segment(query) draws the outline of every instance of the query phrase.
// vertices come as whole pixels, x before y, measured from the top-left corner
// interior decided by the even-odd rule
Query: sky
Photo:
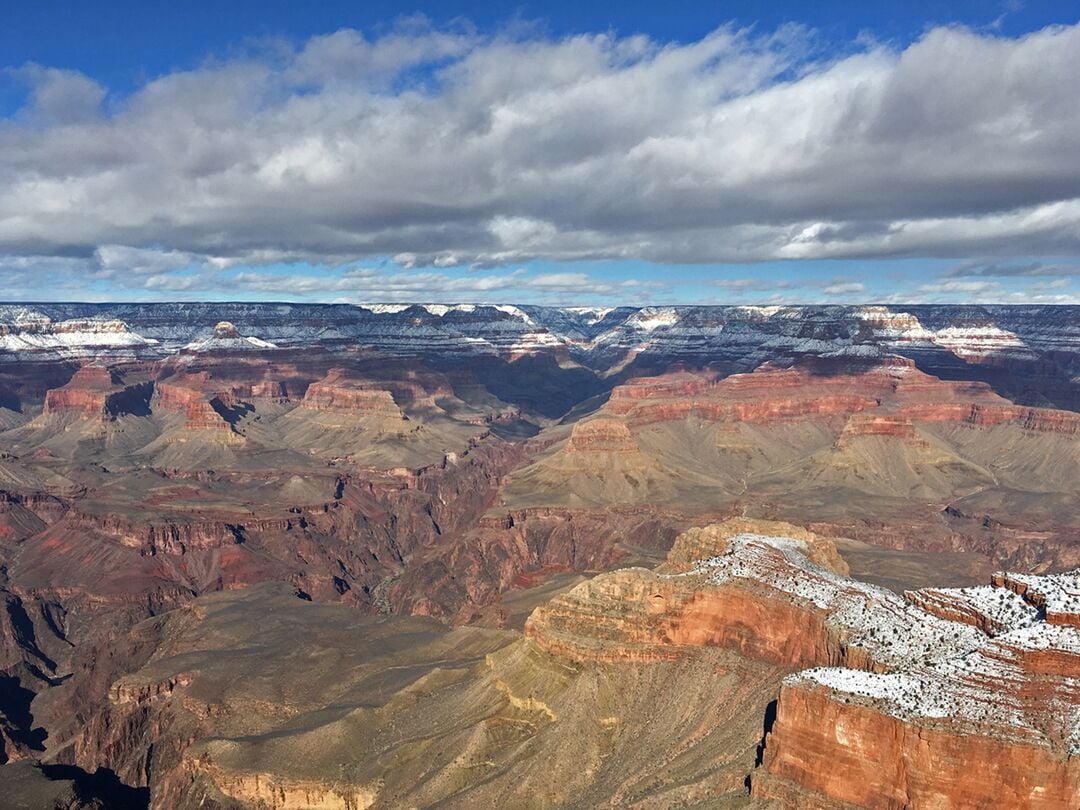
[[[491,302],[598,305],[688,303],[1080,303],[1080,8],[1072,2],[738,2],[504,3],[448,0],[427,4],[188,0],[184,3],[75,0],[0,3],[0,300],[202,300]]]

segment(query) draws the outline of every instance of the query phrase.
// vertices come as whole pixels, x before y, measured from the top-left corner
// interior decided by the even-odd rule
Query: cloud
[[[369,301],[419,301],[428,302],[505,299],[523,300],[527,299],[590,298],[597,296],[617,296],[632,293],[637,300],[647,300],[653,291],[664,288],[660,284],[636,280],[605,282],[583,272],[532,273],[525,268],[482,274],[455,276],[433,271],[422,272],[395,267],[323,270],[316,274],[245,270],[223,276],[215,282],[225,290],[281,295],[290,298],[298,296],[336,296],[336,300]]]
[[[191,267],[222,263],[207,257],[181,251],[166,249],[138,248],[121,245],[102,245],[95,250],[94,257],[101,270],[110,275],[115,272],[123,272],[139,274],[160,274]]]
[[[709,286],[718,287],[737,292],[788,289],[797,286],[792,282],[746,277],[745,278],[717,279],[708,282]]]
[[[1080,106],[1075,104],[1075,77],[1080,74],[1080,27],[1053,27],[1015,39],[957,28],[935,28],[902,51],[859,40],[829,60],[810,56],[812,34],[792,26],[764,34],[725,27],[684,45],[603,33],[550,39],[531,32],[482,35],[465,25],[440,30],[418,17],[374,38],[351,29],[313,38],[296,48],[249,54],[158,77],[123,99],[78,73],[33,65],[14,69],[31,90],[27,107],[0,124],[0,254],[12,257],[77,257],[99,276],[139,275],[136,285],[165,284],[164,277],[199,278],[224,290],[280,284],[266,270],[239,277],[218,270],[305,261],[330,267],[391,255],[410,268],[515,266],[532,260],[628,259],[680,263],[900,256],[991,256],[977,276],[996,276],[1008,257],[1080,253]],[[326,292],[362,279],[329,274]],[[849,282],[833,285],[836,296],[860,292]],[[388,294],[411,283],[396,276]],[[461,292],[484,291],[478,281]]]
[[[844,296],[864,292],[865,288],[864,284],[860,282],[839,282],[825,286],[823,289],[826,294],[837,296]]]
[[[991,292],[997,292],[1002,289],[1000,283],[988,281],[941,281],[933,284],[921,285],[918,290],[922,293],[936,294],[961,293],[967,295],[979,295]]]
[[[106,95],[106,89],[88,77],[76,71],[45,67],[35,64],[28,64],[20,68],[10,68],[0,71],[23,83],[29,90],[28,104],[21,112],[22,123],[32,129],[64,126],[94,120],[99,114]]]
[[[824,297],[835,299],[848,297],[865,292],[865,284],[850,278],[840,276],[831,278],[803,278],[796,280],[745,277],[741,278],[719,279],[708,282],[709,286],[725,289],[732,295],[742,298],[764,292],[774,293],[771,299],[781,300],[786,296],[789,301],[822,301]]]
[[[1042,262],[1030,262],[1019,264],[1011,264],[976,262],[966,262],[950,270],[945,276],[951,278],[974,277],[1002,277],[1061,276],[1061,277],[1080,276],[1080,265],[1072,264],[1049,264]]]

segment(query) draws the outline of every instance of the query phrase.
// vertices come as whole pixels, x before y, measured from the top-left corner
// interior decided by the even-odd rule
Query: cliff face
[[[819,537],[783,538],[736,532],[749,526],[737,523],[686,532],[673,547],[666,574],[632,568],[601,575],[533,611],[525,633],[542,650],[579,663],[677,661],[701,647],[724,647],[750,658],[803,670],[785,679],[764,747],[763,765],[751,774],[754,797],[802,807],[831,807],[837,802],[876,807],[967,806],[1066,807],[1080,795],[1080,680],[1080,633],[1066,618],[1075,614],[1080,581],[1078,574],[1020,577],[998,574],[995,586],[910,592],[904,598],[848,579],[808,558],[815,548],[820,559],[830,558],[830,542]]]
[[[779,699],[777,717],[766,746],[766,772],[753,777],[755,797],[778,800],[788,807],[831,808],[842,802],[861,807],[900,808],[913,807],[1001,807],[1054,809],[1074,806],[1080,793],[1080,771],[1075,758],[1068,759],[1041,745],[963,731],[957,731],[905,721],[868,707],[846,703],[825,689],[784,685]]]
[[[126,384],[115,377],[106,367],[86,365],[81,367],[65,385],[47,391],[44,400],[43,412],[45,416],[56,416],[73,415],[79,418],[100,420],[113,419],[127,413],[146,413],[152,385],[148,380]]]
[[[46,393],[44,405],[44,414],[51,414],[68,411],[90,418],[104,418],[106,414],[106,401],[114,386],[111,373],[105,367],[83,366],[67,384],[60,388],[50,390]]]
[[[974,648],[954,643],[960,631],[940,637],[935,655],[873,673],[816,668],[787,678],[780,692],[776,720],[765,742],[763,773],[754,777],[754,794],[811,807],[834,801],[899,808],[911,806],[1059,808],[1073,806],[1080,795],[1080,634],[1072,624],[1050,622],[1045,603],[1076,599],[1069,592],[1080,584],[1080,574],[1027,578],[1029,588],[1010,588],[1008,575],[995,575],[996,586],[908,593],[907,600],[932,615],[981,629]]]
[[[566,446],[566,453],[632,453],[640,451],[627,425],[623,422],[612,419],[594,419],[575,424],[571,437]]]
[[[636,426],[687,418],[750,423],[835,416],[851,416],[852,430],[868,434],[910,436],[910,422],[952,422],[983,426],[1015,424],[1028,430],[1075,434],[1080,427],[1080,416],[1073,412],[1020,407],[995,394],[987,384],[946,382],[916,370],[914,363],[901,357],[887,357],[873,363],[821,370],[814,363],[788,369],[767,364],[748,374],[738,374],[722,379],[679,372],[661,377],[634,380],[615,389],[604,409]]]
[[[210,377],[205,371],[189,375],[172,377],[155,385],[152,407],[159,412],[180,414],[184,418],[183,427],[188,430],[217,432],[227,439],[238,443],[243,440],[238,436],[233,436],[232,427],[219,410],[224,404],[214,390]]]
[[[324,379],[313,383],[309,386],[303,400],[303,407],[316,410],[348,413],[362,416],[370,415],[388,418],[405,419],[404,415],[396,403],[390,390],[348,380],[341,370],[334,370]]]
[[[954,629],[946,623],[917,610],[892,593],[862,585],[825,566],[838,558],[831,540],[805,532],[804,539],[774,537],[742,531],[754,523],[740,520],[683,534],[672,550],[667,569],[684,569],[689,549],[709,554],[683,573],[657,573],[642,569],[628,569],[600,575],[533,612],[526,625],[526,634],[542,647],[579,660],[678,656],[682,647],[715,646],[734,648],[751,658],[797,667],[831,664],[880,669],[934,649],[928,632],[921,628],[922,622],[945,633]],[[700,535],[713,535],[704,544]],[[973,631],[962,633],[970,641]]]
[[[621,544],[645,549],[654,554],[663,554],[685,523],[686,517],[653,508],[614,508],[603,510],[525,509],[485,516],[455,544],[435,543],[415,554],[403,576],[390,587],[390,601],[402,610],[464,622],[475,618],[484,607],[496,602],[501,595],[532,575],[543,576],[555,571],[594,571],[608,568],[627,555]],[[489,507],[496,493],[488,491],[485,497]]]

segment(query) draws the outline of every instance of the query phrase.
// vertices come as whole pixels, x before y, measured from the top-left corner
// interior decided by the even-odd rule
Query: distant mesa
[[[214,326],[212,334],[209,338],[194,341],[183,347],[187,351],[198,353],[229,351],[244,351],[273,349],[278,347],[274,343],[251,336],[243,336],[232,322],[226,321],[221,321]]]

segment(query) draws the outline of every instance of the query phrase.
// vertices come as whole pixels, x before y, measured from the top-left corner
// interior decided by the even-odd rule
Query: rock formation
[[[330,411],[365,416],[369,415],[394,419],[406,419],[389,389],[379,387],[364,381],[349,380],[343,369],[334,369],[323,379],[313,383],[309,386],[303,400],[303,407],[321,411]]]
[[[814,537],[799,539],[733,532],[739,525],[690,531],[678,539],[668,568],[684,568],[692,548],[710,554],[684,573],[658,573],[636,568],[601,575],[534,611],[525,634],[545,650],[577,662],[674,660],[700,645],[737,648],[742,655],[805,669],[784,679],[776,715],[765,741],[762,766],[751,774],[753,796],[799,807],[860,806],[964,806],[1067,807],[1080,795],[1080,771],[1076,758],[1080,739],[1080,631],[1066,618],[1075,616],[1080,593],[1080,573],[1048,577],[995,575],[994,586],[910,592],[904,598],[848,579],[810,560],[808,554],[832,556],[829,541]]]

